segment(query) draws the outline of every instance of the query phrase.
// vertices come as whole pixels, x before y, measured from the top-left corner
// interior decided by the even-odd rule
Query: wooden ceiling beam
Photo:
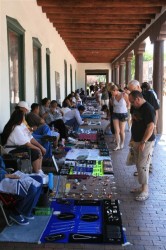
[[[72,49],[72,50],[76,52],[79,52],[79,50],[82,50],[82,52],[85,51],[89,52],[92,51],[95,53],[97,52],[98,53],[103,53],[103,51],[106,51],[108,53],[109,50],[111,54],[112,53],[116,52],[117,54],[117,52],[123,50],[120,48],[116,49],[110,46],[109,48],[102,47],[100,48],[96,48],[96,49],[92,47],[86,48],[84,48],[80,49],[82,48],[78,48],[76,47]]]
[[[117,29],[100,29],[93,30],[93,34],[91,29],[81,29],[81,31],[74,29],[69,29],[71,30],[64,28],[58,28],[58,32],[63,35],[67,35],[72,36],[77,35],[81,35],[82,33],[87,35],[88,37],[89,33],[91,35],[95,34],[97,35],[112,34],[112,35],[117,34],[117,35],[122,34],[120,35],[127,34],[134,34],[134,33],[136,34],[141,31],[140,27],[139,29],[127,29],[129,30],[125,29],[121,29],[119,32]]]
[[[111,38],[106,38],[100,37],[96,42],[96,39],[90,38],[77,38],[77,40],[75,41],[73,41],[73,43],[77,43],[81,45],[81,43],[85,43],[85,44],[89,42],[90,43],[95,43],[97,42],[101,44],[106,42],[109,43],[114,43],[121,44],[126,43],[124,44],[132,42],[132,39],[126,39],[122,37],[121,39]],[[65,43],[70,43],[71,41],[71,39],[66,38],[65,41]]]
[[[48,0],[37,0],[37,4],[39,5],[46,6],[54,7],[59,6],[64,7],[70,7],[74,5],[74,6],[83,7],[99,7],[103,6],[103,0],[90,0],[92,1],[86,0],[74,0],[76,1],[70,0]],[[143,7],[148,6],[158,6],[166,4],[164,0],[133,0],[118,0],[114,1],[108,0],[104,0],[104,6],[107,7],[113,6],[114,7],[125,6],[130,7],[139,6]]]
[[[57,24],[53,24],[53,25],[57,30],[60,29],[64,28],[69,30],[72,29],[78,30],[87,29],[91,30],[91,33],[94,30],[102,29],[104,30],[115,29],[119,31],[122,30],[128,30],[128,29],[132,30],[144,28],[147,25],[145,24],[140,24],[142,25],[134,24],[136,25],[128,24],[120,24],[122,25],[116,24],[78,24],[74,23],[70,24],[66,23],[67,24],[61,24],[55,23]]]
[[[129,24],[133,24],[131,25],[138,24],[143,24],[147,23],[149,24],[151,20],[149,19],[144,20],[140,19],[131,19],[133,20],[127,19],[119,19],[115,20],[105,19],[98,20],[94,19],[54,19],[54,18],[49,20],[56,26],[56,24],[63,24],[68,23],[68,25],[75,23],[80,24],[124,24],[122,25]]]
[[[78,43],[74,44],[75,43],[68,43],[67,45],[69,49],[70,50],[75,49],[73,50],[78,49],[80,49],[80,51],[83,49],[102,49],[104,47],[106,49],[115,50],[119,50],[123,49],[121,50],[125,49],[125,47],[127,43],[125,44],[120,44],[120,46],[119,48],[119,44],[111,43],[112,44],[108,43],[96,44],[92,45],[91,43],[84,44],[80,44],[79,48],[78,45]]]
[[[121,33],[120,32],[118,33],[101,33],[103,34],[99,33],[74,33],[68,34],[64,32],[59,32],[59,33],[63,39],[72,38],[72,39],[75,38],[88,38],[86,39],[93,38],[100,39],[101,37],[106,38],[115,39],[113,38],[120,39],[123,37],[125,39],[134,39],[137,34],[136,32],[134,33],[123,33],[125,32]]]
[[[64,41],[69,50],[78,62],[89,62],[93,63],[98,62],[112,62],[120,58],[129,51],[129,48],[133,48],[134,41],[140,41],[140,35],[158,18],[165,8],[166,4],[166,0],[91,0],[36,0],[38,5],[42,7],[42,11],[45,12],[48,18]],[[163,31],[163,36],[166,34]]]
[[[151,35],[149,34],[153,34],[155,29],[157,28],[155,27],[161,27],[161,26],[165,21],[166,23],[166,8],[161,15],[160,15],[158,19],[149,26],[148,25],[147,29],[142,32],[143,33],[138,36],[140,37],[138,37],[123,51],[117,58],[112,61],[112,63],[116,63],[115,62],[120,60],[133,50],[133,49],[137,48],[140,44],[141,43],[149,36]]]
[[[103,14],[107,15],[117,14],[121,15],[126,14],[136,15],[136,14],[140,15],[140,12],[143,16],[145,14],[149,14],[160,13],[161,9],[161,7],[153,6],[155,7],[144,7],[143,9],[143,6],[139,7],[123,7],[123,12],[122,10],[122,6],[116,7],[118,8],[107,7],[103,7],[103,5],[99,8],[93,8],[85,7],[81,8],[75,7],[73,5],[68,8],[64,7],[66,6],[60,7],[55,7],[57,8],[52,7],[48,8],[42,7],[43,12],[51,14],[51,13],[57,15],[60,13],[62,16],[62,14],[66,15],[74,15],[79,13],[81,15],[85,15],[83,14],[88,13],[88,15],[92,15],[94,14],[97,16],[99,16]]]
[[[50,19],[54,20],[59,19],[57,20],[64,19],[92,19],[98,20],[107,19],[111,20],[122,19],[151,19],[155,17],[155,14],[136,14],[138,15],[132,14],[127,14],[123,13],[123,15],[121,14],[116,14],[112,13],[106,14],[99,14],[101,15],[96,14],[92,14],[88,13],[84,14],[76,13],[75,14],[69,13],[58,13],[58,16],[57,13],[50,13],[46,12],[47,17]]]

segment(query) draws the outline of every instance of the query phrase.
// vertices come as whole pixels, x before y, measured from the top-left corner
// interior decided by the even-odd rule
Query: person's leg
[[[124,121],[125,122],[119,121],[120,135],[120,147],[122,150],[124,146],[125,136],[125,130],[126,122]]]
[[[113,123],[115,132],[115,136],[117,145],[115,149],[114,148],[115,151],[119,149],[120,149],[120,135],[119,120],[117,119],[113,119]]]
[[[106,102],[105,103],[109,109],[109,99],[108,99],[104,101]]]
[[[151,157],[149,169],[149,172],[152,173],[153,169],[152,161],[154,148],[155,146],[155,140],[153,143],[152,149],[150,153]]]
[[[38,173],[39,173],[40,169],[41,171],[42,165],[42,161],[43,157],[40,155],[38,150],[32,149],[31,150],[31,158],[33,170],[33,172]]]
[[[56,137],[56,141],[53,143],[54,147],[57,147],[58,146],[58,142],[60,138],[60,134],[59,133],[55,131],[51,131],[51,136],[55,136]]]
[[[138,158],[139,154],[138,147],[139,143],[138,142],[134,142],[133,140],[132,145],[134,154],[134,158],[136,166],[135,165],[136,169],[136,172],[133,172],[137,174],[134,174],[134,176],[138,176]],[[142,186],[139,187],[140,193],[142,190]]]
[[[137,151],[138,156],[137,157],[137,164],[136,164],[138,172],[138,180],[141,186],[141,191],[139,195],[136,198],[137,201],[142,201],[146,200],[149,196],[148,182],[149,178],[149,168],[151,157],[150,153],[152,149],[153,145],[153,142],[146,142],[145,147],[143,151]],[[137,147],[139,144],[140,143],[137,143]]]
[[[64,122],[62,119],[57,119],[59,120],[55,120],[53,123],[54,125],[58,130],[60,134],[60,139],[65,138],[63,139],[67,139],[68,135],[68,133],[66,132],[68,132]]]
[[[42,184],[39,186],[40,187],[36,187],[33,185],[31,185],[25,198],[21,202],[17,203],[17,207],[16,208],[18,212],[19,210],[19,213],[28,217],[29,215],[30,217],[33,209],[36,205],[40,196],[42,189]],[[40,183],[43,183],[42,182],[42,178],[39,176],[37,176],[41,178],[41,179]]]
[[[34,173],[38,173],[39,171],[40,169],[41,171],[42,162],[42,158],[40,158],[32,162],[33,171]]]
[[[36,131],[34,131],[32,135],[33,135],[36,140],[46,149],[46,155],[45,153],[44,158],[51,158],[52,156],[52,147],[50,142],[46,140],[45,141],[43,136],[46,135],[52,136],[51,135],[51,131],[48,125],[46,124],[43,125],[39,126]],[[56,137],[55,140],[56,142]]]
[[[72,126],[73,127],[73,131],[78,131],[79,125],[76,119],[77,118],[73,118],[73,119],[66,121],[65,125],[66,124],[68,126]]]

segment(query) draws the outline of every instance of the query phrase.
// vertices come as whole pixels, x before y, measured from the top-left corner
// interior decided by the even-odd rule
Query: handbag
[[[132,147],[130,147],[129,150],[129,152],[127,156],[126,162],[126,166],[130,166],[135,164],[135,162],[134,151]]]

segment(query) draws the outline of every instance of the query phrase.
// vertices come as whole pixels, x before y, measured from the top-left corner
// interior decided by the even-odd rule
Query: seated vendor
[[[81,114],[85,111],[85,107],[82,105],[78,106],[80,107],[71,110],[64,114],[64,117],[63,118],[66,126],[67,125],[73,127],[73,131],[77,132],[79,127],[79,126],[84,124],[84,122],[81,117]]]
[[[26,114],[26,120],[29,126],[32,127],[33,127],[33,132],[32,134],[37,141],[41,144],[42,144],[45,149],[46,149],[46,153],[45,158],[49,158],[52,157],[52,149],[51,144],[49,141],[49,135],[51,140],[52,137],[54,147],[57,147],[59,138],[60,138],[60,134],[59,133],[55,131],[51,131],[50,127],[46,124],[45,120],[39,116],[39,104],[35,103],[34,102],[31,106],[31,110],[30,112]],[[48,138],[48,141],[44,140],[44,138]]]
[[[46,152],[46,149],[39,143],[35,140],[31,134],[31,133],[25,125],[23,121],[24,121],[24,115],[23,111],[19,110],[15,110],[12,114],[9,120],[5,126],[2,135],[2,145],[4,146],[8,146],[4,149],[9,153],[17,153],[25,151],[25,147],[30,148],[33,171],[42,175],[44,175],[44,174],[41,168],[42,168],[42,159]],[[17,146],[17,148],[13,150],[13,146]]]
[[[27,102],[23,101],[20,101],[15,108],[15,110],[19,110],[23,111],[24,114],[27,119],[27,115],[28,115],[28,119],[27,122],[24,118],[23,123],[26,125],[27,129],[31,132],[33,136],[36,140],[38,142],[46,149],[46,152],[43,158],[51,158],[52,156],[52,147],[48,139],[48,137],[55,136],[55,139],[56,143],[54,144],[57,144],[57,138],[59,135],[60,134],[56,135],[55,132],[53,136],[50,129],[45,123],[44,125],[44,119],[43,119],[38,115],[39,111],[37,106],[36,108],[36,104],[32,105],[30,114],[29,112],[29,108]],[[32,112],[32,108],[33,106],[33,110]],[[51,140],[53,139],[51,138],[50,138]],[[40,124],[41,122],[41,126]]]
[[[41,176],[35,175],[31,177],[27,175],[26,176],[22,173],[19,171],[14,174],[8,174],[5,168],[5,165],[3,160],[1,156],[0,158],[0,192],[9,193],[14,195],[18,195],[18,199],[10,211],[9,214],[10,219],[14,222],[20,225],[27,225],[29,224],[29,220],[33,220],[34,218],[32,211],[36,205],[40,196],[42,188],[42,180]],[[24,178],[22,179],[21,175],[24,175]],[[24,191],[21,192],[21,190],[26,190],[26,192]],[[17,185],[19,181],[20,185]],[[23,186],[23,189],[20,188]],[[16,188],[19,187],[18,189]]]

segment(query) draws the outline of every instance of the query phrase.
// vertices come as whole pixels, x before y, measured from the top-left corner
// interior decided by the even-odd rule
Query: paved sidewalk
[[[135,195],[129,192],[131,188],[137,186],[137,177],[132,176],[135,170],[136,170],[134,166],[126,166],[125,162],[128,151],[128,142],[130,138],[130,133],[126,132],[126,145],[124,149],[120,151],[112,152],[112,157],[114,164],[114,170],[116,178],[116,185],[118,192],[118,198],[121,202],[120,209],[121,207],[123,225],[124,225],[126,229],[126,233],[128,241],[134,245],[128,246],[127,249],[149,250],[166,249],[166,135],[159,138],[156,146],[154,151],[153,162],[153,173],[150,174],[150,198],[143,202],[139,202],[134,200]],[[109,148],[114,148],[111,144]]]
[[[115,146],[111,141],[111,136],[106,136],[106,140],[108,143],[113,161],[117,191],[117,197],[120,201],[120,207],[122,214],[122,218],[123,224],[126,229],[127,240],[132,244],[125,247],[108,245],[80,244],[45,244],[39,245],[35,244],[15,243],[0,243],[0,249],[5,250],[9,249],[11,250],[27,248],[28,250],[33,249],[57,249],[55,250],[64,249],[75,249],[108,250],[117,250],[121,249],[138,250],[151,250],[166,249],[166,136],[162,136],[155,147],[153,161],[154,170],[152,174],[150,174],[150,198],[144,202],[139,202],[134,200],[134,194],[129,193],[131,188],[137,185],[137,177],[132,176],[135,170],[134,166],[128,167],[125,164],[126,159],[128,152],[128,144],[130,137],[130,133],[126,131],[126,139],[125,148],[116,152],[111,150]]]

